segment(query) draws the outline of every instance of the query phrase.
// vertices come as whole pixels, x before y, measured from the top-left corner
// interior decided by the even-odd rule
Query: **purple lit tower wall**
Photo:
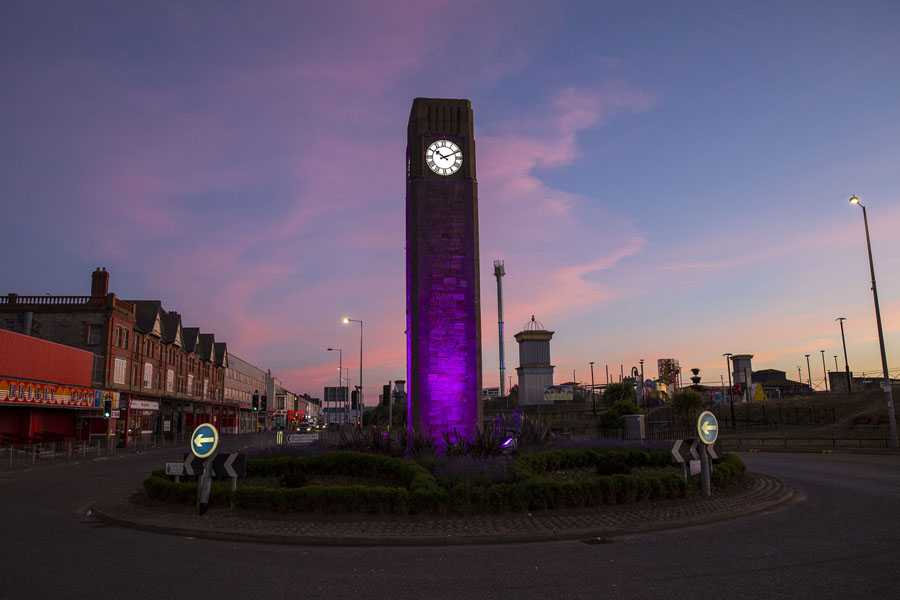
[[[413,103],[408,127],[406,220],[407,243],[406,247],[407,307],[408,433],[418,432],[441,444],[445,431],[471,439],[481,422],[481,349],[477,191],[473,113],[469,100],[416,98]],[[434,151],[445,157],[436,162],[444,164],[461,156],[462,162],[446,170],[435,164]]]

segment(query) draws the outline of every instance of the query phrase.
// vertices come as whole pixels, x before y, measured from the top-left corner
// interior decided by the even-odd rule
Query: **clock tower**
[[[408,125],[406,215],[406,291],[408,398],[407,428],[441,443],[444,433],[456,433],[470,440],[481,423],[481,363],[478,210],[473,112],[469,100],[418,98],[413,102]]]

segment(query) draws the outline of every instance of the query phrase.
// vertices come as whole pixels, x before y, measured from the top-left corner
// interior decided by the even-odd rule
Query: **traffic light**
[[[260,398],[258,393],[254,393],[252,397],[252,411],[256,412],[257,411],[259,410],[259,402]]]
[[[266,412],[267,410],[267,394],[266,396],[265,394],[261,396],[260,401],[260,411],[262,412]]]
[[[110,400],[105,400],[104,403],[104,416],[105,418],[109,418],[111,417],[112,405],[112,401]]]

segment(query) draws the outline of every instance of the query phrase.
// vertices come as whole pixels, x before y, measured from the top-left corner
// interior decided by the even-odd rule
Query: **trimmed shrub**
[[[733,484],[742,479],[745,474],[746,468],[741,459],[735,454],[726,454],[719,462],[715,464],[711,476],[711,484],[718,488],[723,488]]]
[[[569,449],[520,455],[511,464],[506,460],[503,478],[493,479],[477,472],[467,478],[465,471],[444,478],[442,486],[424,466],[412,461],[380,455],[339,452],[313,457],[275,457],[248,461],[248,476],[280,480],[283,486],[242,485],[232,494],[227,483],[213,483],[211,505],[222,505],[233,501],[238,508],[281,512],[364,513],[448,513],[499,512],[584,507],[683,497],[688,494],[688,487],[675,469],[671,468],[669,453],[628,449]],[[161,472],[154,472],[143,484],[149,498],[170,502],[193,503],[196,496],[196,482],[176,483]],[[718,488],[726,485],[743,474],[743,463],[729,454],[717,465],[713,480]],[[317,475],[342,475],[380,479],[384,485],[321,485],[308,483]],[[553,475],[557,471],[576,471],[561,477]]]

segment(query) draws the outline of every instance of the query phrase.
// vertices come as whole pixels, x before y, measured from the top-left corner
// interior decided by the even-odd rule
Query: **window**
[[[208,396],[208,386],[209,382],[208,378],[204,378],[203,383],[202,397],[207,398]]]
[[[147,362],[148,363],[144,363],[143,382],[143,388],[151,388],[153,383],[153,365]]]
[[[174,391],[174,374],[175,376],[174,370],[170,368],[171,369],[167,369],[166,380],[166,391],[170,393]]]
[[[190,395],[194,395],[194,375],[192,374],[188,374],[187,379],[187,384],[188,392]]]
[[[126,383],[127,359],[116,357],[114,361],[114,372],[113,383],[123,385]]]
[[[87,345],[94,345],[99,344],[101,331],[101,326],[94,324],[86,324],[86,341]]]
[[[127,329],[123,329],[123,343],[122,348],[126,349],[127,350],[129,346],[129,332]]]

